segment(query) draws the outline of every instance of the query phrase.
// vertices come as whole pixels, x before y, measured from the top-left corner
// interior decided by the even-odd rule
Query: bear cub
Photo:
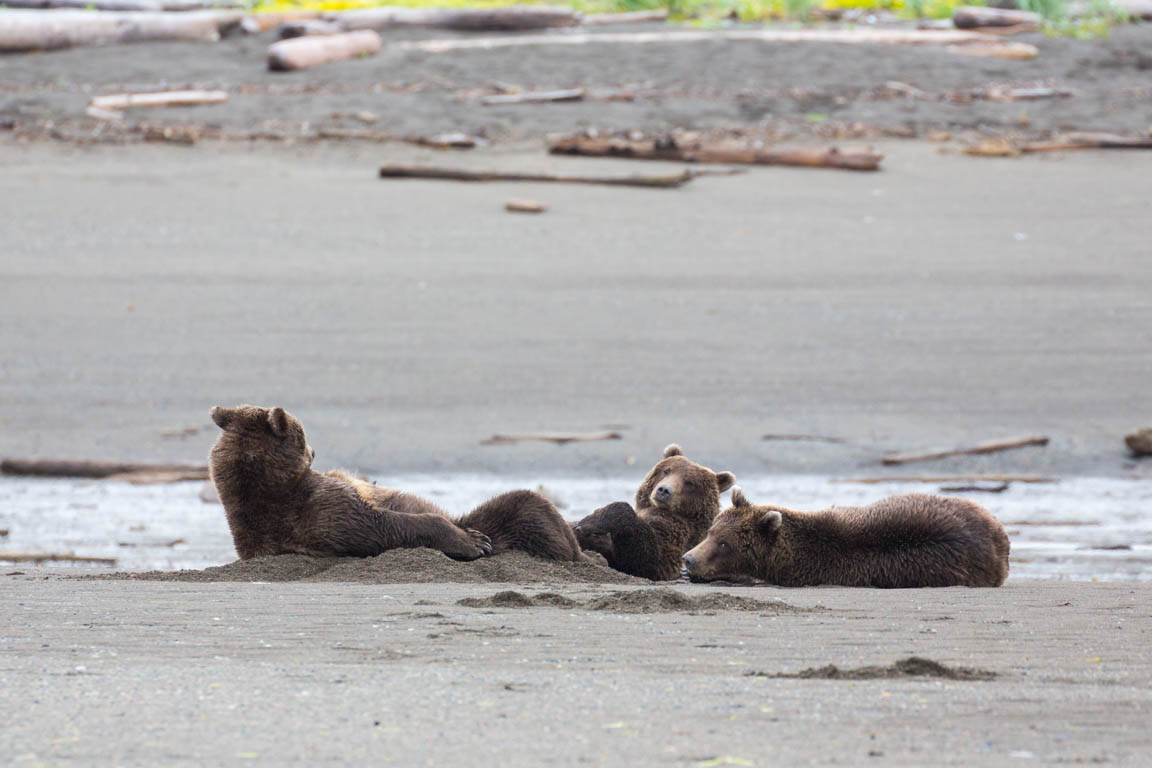
[[[454,523],[443,510],[425,499],[393,489],[381,488],[339,470],[321,474],[311,469],[315,453],[308,444],[302,424],[283,409],[244,405],[233,408],[213,407],[211,417],[222,431],[210,453],[210,471],[226,513],[238,556],[243,559],[276,554],[296,553],[317,556],[373,556],[393,548],[430,547],[462,561],[516,549],[549,559],[576,561],[584,559],[572,531],[547,499],[531,491],[514,491],[495,497]]]
[[[652,468],[636,493],[635,508],[624,502],[615,502],[597,510],[572,527],[582,548],[602,554],[613,569],[657,581],[675,580],[680,575],[682,555],[702,540],[720,509],[719,495],[734,485],[734,476],[728,472],[716,473],[685,458],[679,446],[672,444],[665,449],[664,458]]]
[[[684,567],[691,581],[725,581],[772,584],[789,587],[825,585],[884,588],[969,586],[974,587],[998,587],[1008,576],[1010,542],[1002,525],[981,506],[963,499],[921,494],[894,496],[863,507],[848,507],[803,513],[775,506],[751,504],[738,487],[732,493],[733,506],[716,518],[704,541],[683,556]]]

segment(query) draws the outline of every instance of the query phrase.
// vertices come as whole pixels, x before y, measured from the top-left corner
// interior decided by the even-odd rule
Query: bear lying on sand
[[[601,553],[613,568],[628,574],[661,581],[676,579],[680,575],[682,554],[702,540],[720,509],[719,495],[734,484],[734,476],[728,472],[716,473],[685,458],[679,446],[672,444],[665,449],[664,457],[650,472],[638,490],[635,498],[636,510],[623,501],[602,507],[572,527],[582,548]]]
[[[848,507],[812,512],[799,512],[773,506],[751,504],[738,487],[732,493],[733,506],[719,515],[704,541],[683,556],[684,567],[692,581],[760,582],[791,587],[825,585],[889,588],[962,586],[995,587],[1004,583],[1009,569],[1009,540],[1001,524],[983,508],[967,500],[921,494],[895,496],[864,507]]]
[[[392,489],[381,488],[338,470],[322,474],[311,469],[314,452],[307,444],[302,424],[283,409],[242,406],[234,408],[214,407],[210,417],[223,430],[210,453],[210,472],[224,506],[238,556],[243,560],[264,555],[295,553],[318,556],[373,556],[391,548],[430,547],[462,561],[515,549],[543,558],[566,561],[585,560],[572,531],[547,498],[528,490],[514,491],[497,496],[454,523],[442,509],[421,498]]]

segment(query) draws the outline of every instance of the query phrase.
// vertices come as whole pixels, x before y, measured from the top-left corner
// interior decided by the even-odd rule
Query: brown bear
[[[628,574],[659,581],[674,580],[680,575],[682,554],[702,540],[720,509],[719,495],[734,484],[734,476],[728,472],[716,473],[685,458],[679,446],[672,444],[665,449],[664,459],[655,465],[637,491],[634,509],[626,502],[615,502],[597,510],[577,523],[573,528],[582,547],[600,553],[613,568]]]
[[[244,559],[272,554],[297,553],[318,556],[372,556],[393,548],[430,547],[457,559],[468,560],[516,549],[547,559],[578,561],[585,560],[572,531],[547,498],[530,491],[514,491],[497,496],[454,523],[441,508],[417,496],[377,486],[338,470],[322,474],[311,469],[315,452],[308,446],[302,424],[281,408],[264,408],[246,405],[233,408],[214,407],[210,417],[223,430],[210,453],[210,471],[226,514],[239,558]]]
[[[732,493],[733,506],[716,518],[704,541],[683,556],[686,573],[692,581],[758,582],[790,587],[825,585],[884,588],[968,586],[973,587],[1000,587],[1008,575],[1010,542],[1003,526],[982,507],[963,499],[917,494],[890,497],[865,507],[847,507],[804,513],[767,505],[752,505],[738,487]]]

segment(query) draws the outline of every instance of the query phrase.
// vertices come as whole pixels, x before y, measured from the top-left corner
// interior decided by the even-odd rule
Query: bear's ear
[[[235,410],[219,406],[215,406],[211,411],[211,418],[215,424],[222,429],[226,429],[233,419],[235,415]]]
[[[741,487],[737,486],[732,489],[731,501],[734,507],[748,507],[752,505],[744,494]]]
[[[684,455],[679,445],[674,443],[668,445],[665,449],[663,454],[665,458]]]
[[[756,528],[761,535],[767,536],[772,534],[779,529],[782,523],[782,516],[780,512],[776,510],[769,510],[762,513],[757,517],[756,524]]]
[[[734,485],[735,481],[734,475],[730,472],[721,472],[716,474],[716,478],[719,492],[722,493],[726,491]]]
[[[275,407],[269,412],[268,419],[269,426],[273,434],[278,437],[283,437],[287,434],[288,428],[287,414],[282,407]]]

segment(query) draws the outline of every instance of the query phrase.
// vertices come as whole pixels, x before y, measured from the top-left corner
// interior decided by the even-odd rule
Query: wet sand
[[[583,604],[627,588],[590,585],[427,585],[110,583],[58,579],[26,568],[24,576],[0,576],[6,609],[0,617],[0,705],[5,713],[0,750],[13,765],[69,762],[189,765],[250,760],[260,764],[343,764],[354,760],[414,764],[717,765],[878,764],[888,765],[1147,764],[1152,748],[1147,722],[1152,706],[1151,586],[1133,584],[1012,583],[993,590],[714,589],[679,585],[674,591],[689,597],[724,594],[785,603],[801,611],[741,606],[636,614],[572,606],[464,607],[458,600],[485,600],[509,588],[530,599],[549,591]],[[828,664],[858,679],[829,679]]]
[[[1152,462],[1131,462],[1121,438],[1146,420],[1146,385],[1152,376],[1152,267],[1146,211],[1152,154],[1092,152],[1002,160],[941,155],[931,144],[885,143],[886,170],[873,174],[770,168],[698,180],[680,190],[378,180],[373,171],[384,160],[609,173],[656,171],[663,165],[546,157],[537,145],[449,155],[394,146],[72,148],[67,145],[1,143],[2,257],[0,261],[0,456],[203,461],[216,434],[207,413],[214,404],[283,404],[304,423],[321,469],[343,467],[375,476],[478,472],[635,477],[672,440],[705,465],[737,473],[875,474],[882,454],[1027,433],[1050,434],[1050,446],[904,467],[899,473],[1030,472],[1149,477]],[[620,425],[621,440],[592,443],[480,445],[495,433],[600,429]],[[511,216],[502,205],[513,197],[539,198],[553,206],[543,217]],[[845,443],[763,442],[765,432],[839,436]]]

